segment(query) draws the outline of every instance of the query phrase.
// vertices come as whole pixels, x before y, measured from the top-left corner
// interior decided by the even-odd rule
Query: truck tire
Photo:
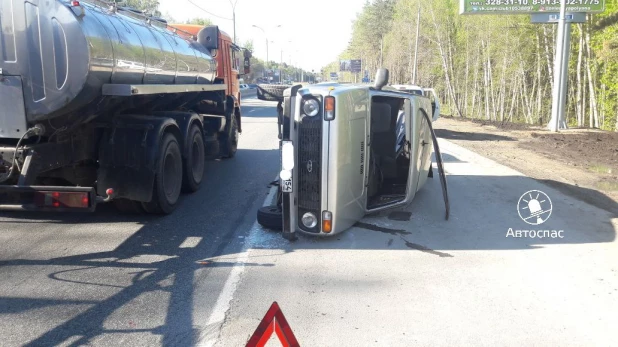
[[[235,115],[233,115],[231,125],[229,131],[229,133],[224,135],[221,145],[222,145],[223,157],[224,159],[233,158],[237,151],[239,136],[238,126],[237,123],[237,119]]]
[[[259,224],[268,229],[280,231],[283,229],[282,211],[276,206],[265,206],[267,207],[262,207],[258,210],[257,215],[257,220]]]
[[[258,99],[268,101],[283,101],[283,94],[284,90],[291,87],[287,85],[280,85],[260,84],[257,88],[257,95]]]
[[[141,214],[145,212],[140,202],[122,198],[118,199],[114,199],[113,202],[116,209],[122,214]]]
[[[163,137],[158,155],[156,174],[153,187],[152,201],[141,204],[147,212],[153,214],[169,214],[176,209],[180,195],[182,186],[183,170],[183,165],[180,147],[178,140],[172,133],[166,133]]]
[[[191,126],[188,135],[188,145],[186,159],[184,160],[183,181],[183,192],[192,193],[198,190],[203,180],[205,165],[205,148],[203,135],[201,129],[195,124]]]

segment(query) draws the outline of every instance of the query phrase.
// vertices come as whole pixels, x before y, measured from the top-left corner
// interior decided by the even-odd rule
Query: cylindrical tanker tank
[[[197,42],[180,36],[166,29],[152,24],[148,20],[129,15],[128,11],[120,10],[103,1],[93,0],[75,2],[62,0],[42,1],[10,0],[0,0],[0,68],[3,76],[20,76],[22,85],[25,109],[25,118],[28,124],[39,121],[52,119],[70,113],[74,113],[100,97],[103,84],[210,84],[214,82],[216,71],[216,63],[207,49]]]

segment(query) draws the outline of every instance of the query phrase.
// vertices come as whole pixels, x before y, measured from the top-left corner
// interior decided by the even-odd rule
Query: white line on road
[[[234,262],[237,265],[233,267],[221,291],[213,309],[206,323],[206,332],[203,337],[203,339],[198,346],[214,346],[217,341],[224,322],[226,315],[230,308],[230,304],[233,298],[245,268],[245,264],[249,255],[249,250],[252,246],[251,242],[254,238],[252,235],[262,230],[256,220],[252,226],[242,248],[242,252],[237,256]],[[277,190],[277,186],[272,186],[262,206],[270,205]]]

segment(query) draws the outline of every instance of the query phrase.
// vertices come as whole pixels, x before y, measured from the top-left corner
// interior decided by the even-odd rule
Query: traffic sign
[[[560,17],[560,13],[532,13],[531,16],[531,23],[538,24],[554,23],[558,23]],[[565,15],[565,19],[567,23],[586,23],[586,13],[569,13]]]
[[[277,302],[274,302],[271,306],[253,334],[247,343],[245,347],[263,347],[267,343],[274,332],[284,347],[298,347],[300,346],[293,333]]]
[[[561,0],[460,0],[460,14],[519,14],[532,13],[555,12],[560,12]],[[587,13],[602,13],[605,9],[605,0],[568,0],[566,11],[574,13],[576,12]]]

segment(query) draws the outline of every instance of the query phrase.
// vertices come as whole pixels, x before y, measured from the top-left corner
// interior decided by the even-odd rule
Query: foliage
[[[340,55],[339,59],[363,59],[363,68],[372,77],[380,66],[391,70],[391,83],[411,83],[414,67],[418,7],[421,6],[420,33],[418,40],[418,73],[417,84],[436,88],[440,93],[446,111],[457,116],[504,121],[525,122],[531,124],[547,124],[551,112],[556,24],[531,24],[528,15],[459,15],[459,0],[368,0],[352,25],[352,37],[348,46]],[[618,1],[608,1],[606,13],[588,16],[588,22],[580,26],[572,24],[568,86],[567,120],[571,126],[591,126],[614,130],[618,125]],[[338,72],[338,63],[334,62],[322,68],[322,78],[328,79],[329,72]],[[344,72],[339,78],[351,82],[360,77]]]
[[[187,21],[186,24],[191,24],[195,25],[208,26],[213,25],[213,22],[208,18],[194,18],[192,19]]]
[[[116,0],[117,3],[124,3],[124,6],[131,7],[142,11],[148,14],[152,14],[156,16],[160,16],[162,14],[158,11],[159,1],[157,0],[127,0],[119,1],[121,0]]]

